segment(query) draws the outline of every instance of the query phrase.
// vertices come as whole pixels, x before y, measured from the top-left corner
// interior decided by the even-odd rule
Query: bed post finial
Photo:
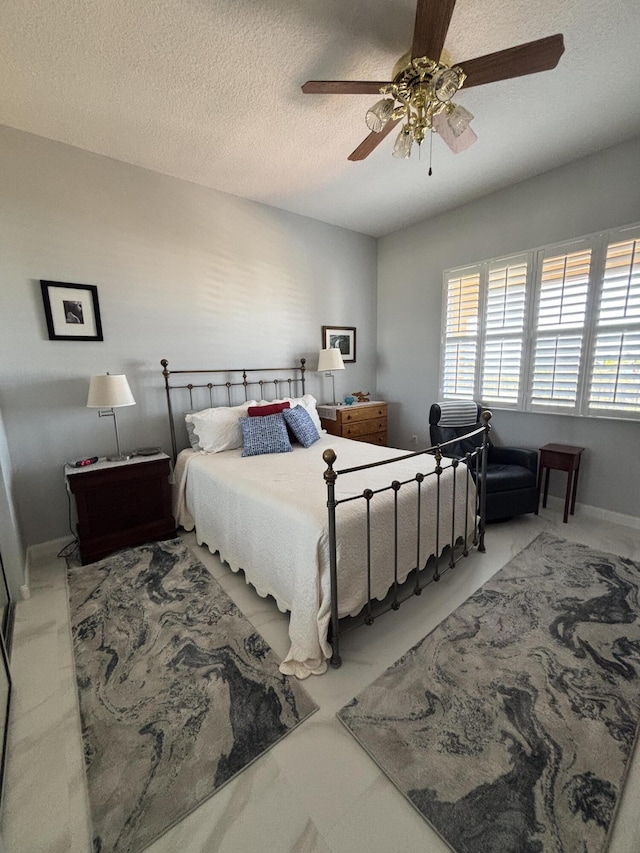
[[[331,478],[335,483],[336,476],[334,471],[332,467],[335,462],[337,458],[336,453],[330,448],[329,448],[323,452],[323,461],[327,464],[328,468],[324,476],[326,481],[329,479],[328,475],[330,470],[332,474]]]
[[[302,389],[302,394],[304,397],[305,391],[305,383],[306,359],[301,357],[300,362],[301,381]]]

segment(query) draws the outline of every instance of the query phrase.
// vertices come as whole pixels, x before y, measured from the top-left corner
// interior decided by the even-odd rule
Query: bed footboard
[[[340,640],[342,634],[361,624],[371,625],[380,613],[399,609],[401,602],[413,595],[419,595],[428,584],[438,581],[444,572],[455,567],[458,560],[468,555],[470,545],[481,552],[485,551],[486,470],[489,439],[491,412],[485,411],[481,415],[482,426],[471,431],[463,439],[476,437],[482,433],[482,444],[462,460],[444,457],[442,452],[449,442],[380,462],[341,470],[335,470],[336,453],[327,449],[322,456],[327,467],[324,473],[327,495],[331,605],[330,640],[332,648],[331,666],[341,667]],[[364,562],[365,576],[364,606],[356,617],[340,619],[340,577],[338,527],[340,506],[355,501],[362,502],[366,529]],[[375,521],[372,506],[377,496],[384,496],[390,507],[392,522],[388,535],[392,537],[389,593],[382,599],[374,595],[372,572],[374,538],[372,534]],[[401,463],[415,459],[415,474],[340,499],[336,494],[338,478],[347,478],[349,474]],[[403,491],[412,490],[409,512],[414,516],[415,540],[410,546],[413,550],[412,565],[408,573],[399,569],[399,555],[408,544],[401,542],[402,512],[407,510],[402,501]],[[425,519],[431,530],[425,536]],[[443,518],[451,523],[443,530]],[[419,465],[429,457],[430,464]],[[458,470],[465,471],[466,476],[460,477]],[[426,539],[432,544],[425,546]]]

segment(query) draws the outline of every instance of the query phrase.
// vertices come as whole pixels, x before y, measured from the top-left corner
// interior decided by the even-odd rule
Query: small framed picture
[[[341,351],[342,357],[344,362],[356,362],[356,327],[344,327],[322,326],[322,349],[337,348]]]
[[[48,332],[50,340],[75,341],[103,341],[97,287],[93,285],[75,284],[40,280]]]

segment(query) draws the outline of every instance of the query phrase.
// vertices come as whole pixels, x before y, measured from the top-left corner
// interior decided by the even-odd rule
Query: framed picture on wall
[[[76,341],[103,341],[97,286],[91,285],[77,284],[40,280],[48,332],[50,340]]]
[[[344,363],[356,361],[356,327],[344,327],[322,326],[322,349],[338,348],[341,352]]]

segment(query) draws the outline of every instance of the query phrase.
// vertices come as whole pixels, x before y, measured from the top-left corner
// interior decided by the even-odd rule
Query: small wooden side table
[[[550,470],[553,469],[567,472],[567,481],[563,522],[567,524],[569,512],[574,515],[581,454],[585,448],[568,445],[556,444],[551,443],[540,448],[538,479],[537,487],[538,493],[538,506],[539,503],[543,472],[546,468],[543,502],[543,507],[546,508],[547,502]]]

